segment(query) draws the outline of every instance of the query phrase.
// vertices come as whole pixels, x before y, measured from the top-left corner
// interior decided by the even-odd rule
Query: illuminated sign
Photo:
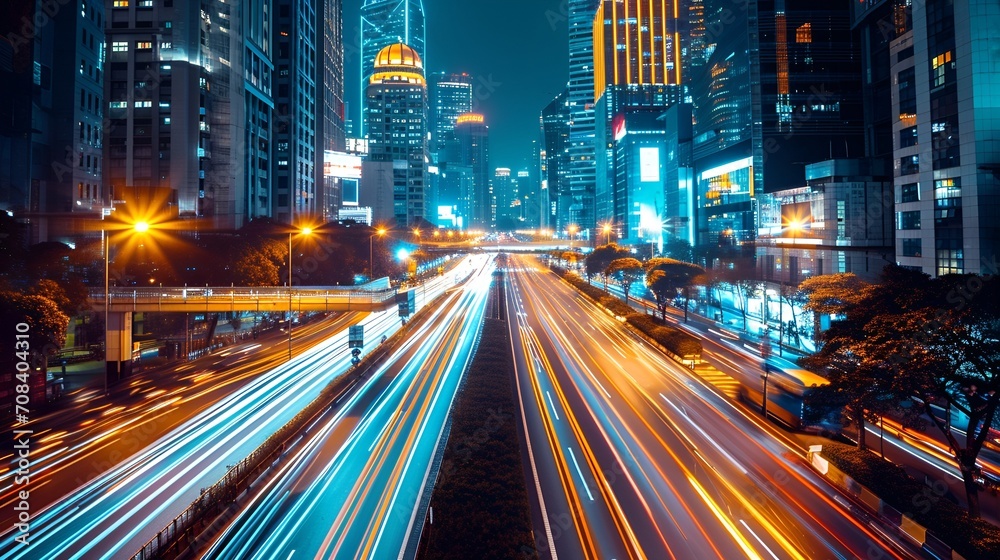
[[[330,151],[324,151],[324,176],[348,179],[361,179],[362,157],[346,153]]]
[[[614,117],[612,125],[614,141],[620,141],[627,133],[626,127],[625,118],[624,114],[619,114]]]
[[[659,148],[655,147],[640,147],[640,182],[659,182],[660,178],[660,173]]]
[[[472,123],[479,124],[483,124],[485,121],[485,117],[481,114],[471,113],[468,113],[457,116],[456,124]]]

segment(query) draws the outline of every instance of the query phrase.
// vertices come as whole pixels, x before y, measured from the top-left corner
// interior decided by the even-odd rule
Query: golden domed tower
[[[426,200],[427,124],[427,89],[422,60],[414,49],[404,43],[396,43],[383,48],[374,58],[373,71],[367,87],[366,128],[369,140],[369,158],[374,161],[405,163],[405,180],[401,173],[393,183],[394,201],[393,215],[398,226],[407,228],[418,219],[427,217]]]

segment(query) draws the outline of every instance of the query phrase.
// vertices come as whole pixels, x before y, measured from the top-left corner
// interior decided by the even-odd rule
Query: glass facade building
[[[572,197],[570,193],[568,177],[570,161],[569,154],[570,137],[568,93],[565,89],[553,99],[543,110],[540,117],[544,148],[544,178],[547,194],[547,227],[560,231],[566,230],[570,224],[570,216],[569,209],[572,203]]]
[[[422,62],[415,50],[401,42],[382,48],[375,59],[367,91],[366,121],[369,133],[369,158],[375,161],[395,161],[393,203],[396,226],[407,228],[419,218],[426,218],[427,104],[427,91]]]
[[[600,0],[568,0],[569,50],[569,76],[567,102],[570,115],[569,167],[567,176],[569,191],[568,208],[564,211],[560,209],[560,214],[566,214],[566,222],[577,227],[581,237],[586,237],[595,226],[594,196],[595,182],[595,140],[594,85],[595,81],[593,23]]]
[[[489,128],[482,114],[468,113],[457,118],[455,129],[455,147],[457,151],[454,157],[449,156],[449,161],[457,162],[458,166],[471,170],[471,188],[466,191],[467,206],[465,223],[467,229],[485,230],[495,228],[496,218],[496,207],[491,185],[489,149]]]
[[[952,273],[996,274],[996,257],[1000,244],[1000,143],[997,139],[1000,125],[1000,63],[991,38],[1000,19],[1000,4],[984,0],[952,1],[932,0],[902,6],[898,13],[898,36],[889,46],[892,78],[893,157],[896,222],[896,262],[934,276]]]
[[[386,46],[400,42],[410,46],[422,60],[426,61],[426,49],[425,14],[422,0],[365,0],[361,8],[361,96],[362,104],[360,121],[362,128],[356,133],[363,138],[367,131],[365,117],[366,89],[370,79],[376,55]]]
[[[806,164],[835,157],[861,156],[863,148],[859,53],[851,34],[850,10],[847,2],[822,4],[805,0],[778,0],[754,2],[744,8],[723,0],[704,0],[705,64],[690,80],[695,107],[694,156],[697,172],[699,244],[752,242],[756,228],[756,194],[794,187],[801,181]]]
[[[301,218],[319,215],[315,167],[316,157],[316,124],[315,113],[317,100],[317,78],[315,60],[317,55],[316,14],[313,3],[306,0],[275,0],[276,42],[274,52],[276,68],[274,96],[275,100],[274,123],[273,216],[280,221],[296,224]]]

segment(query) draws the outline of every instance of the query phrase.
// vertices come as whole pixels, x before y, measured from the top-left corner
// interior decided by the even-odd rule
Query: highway
[[[108,396],[98,387],[82,388],[68,395],[57,410],[38,417],[28,426],[37,445],[32,451],[31,480],[30,488],[33,508],[40,510],[108,470],[195,416],[201,411],[241,388],[288,357],[286,333],[277,329],[256,339],[233,345],[195,360],[144,371],[111,388]],[[297,354],[364,319],[368,313],[347,313],[306,323],[295,327],[294,349]],[[15,468],[0,473],[0,518],[5,528],[14,523],[15,489],[12,484]],[[0,459],[5,465],[14,459],[8,448]],[[345,348],[342,359],[350,359]]]
[[[433,482],[432,461],[441,440],[451,405],[473,352],[482,322],[493,268],[491,257],[480,256],[475,275],[460,289],[454,290],[406,345],[395,351],[379,370],[362,381],[360,388],[312,425],[307,436],[291,448],[278,471],[204,553],[203,558],[397,558],[416,546],[414,531],[420,529],[419,507],[427,486]]]
[[[785,445],[758,416],[744,412],[686,368],[656,352],[530,257],[514,256],[508,277],[510,322],[523,429],[530,451],[526,468],[538,549],[543,558],[791,558],[795,559],[880,557],[905,558],[908,554],[902,544],[890,542],[876,527],[851,516],[843,498],[808,467],[797,448]]]
[[[113,467],[98,469],[94,478],[46,508],[39,505],[32,517],[29,547],[12,541],[16,534],[10,530],[0,538],[0,559],[19,558],[34,560],[80,558],[117,558],[130,556],[197,498],[201,489],[218,482],[229,466],[245,457],[321,392],[322,388],[350,367],[346,330],[341,330],[289,361],[272,358],[272,364],[284,361],[264,374],[248,379],[243,386],[203,410],[148,446],[139,436],[143,428],[135,416],[119,415],[126,409],[120,405],[103,409],[99,416],[112,418],[97,429],[82,425],[99,446],[106,444],[124,453],[139,449]],[[385,334],[390,335],[401,326],[395,309],[367,315],[359,322],[365,326],[366,354]],[[457,282],[459,272],[455,271],[427,282],[417,292],[417,308]],[[160,394],[161,401],[147,408],[153,413],[182,405],[192,394]],[[55,453],[64,446],[55,435],[50,449],[38,451],[39,456]],[[206,377],[218,374],[212,370],[189,374]],[[32,481],[32,493],[39,487]],[[218,365],[225,368],[226,357]]]

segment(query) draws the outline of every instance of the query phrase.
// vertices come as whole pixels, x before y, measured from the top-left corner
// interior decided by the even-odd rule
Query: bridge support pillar
[[[108,387],[131,375],[132,369],[132,312],[109,312],[106,327],[106,373]]]

